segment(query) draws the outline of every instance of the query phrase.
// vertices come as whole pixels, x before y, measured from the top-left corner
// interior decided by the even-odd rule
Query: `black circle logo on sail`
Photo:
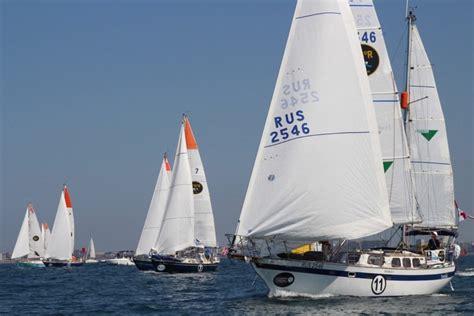
[[[373,74],[377,69],[379,65],[380,61],[379,55],[378,54],[376,50],[372,47],[366,44],[361,44],[364,59],[367,73],[369,75]]]
[[[200,183],[196,181],[193,181],[192,184],[193,190],[193,194],[198,194],[202,192],[203,190],[203,185]]]
[[[40,238],[36,235],[32,237],[33,241],[38,241],[39,239]]]
[[[276,286],[281,287],[286,287],[291,285],[294,281],[295,280],[294,275],[293,275],[290,273],[284,272],[286,273],[280,273],[275,276],[273,280],[273,282]]]
[[[371,288],[372,292],[376,295],[380,295],[381,294],[385,291],[387,283],[387,282],[384,276],[380,275],[378,275],[374,277],[371,283]]]

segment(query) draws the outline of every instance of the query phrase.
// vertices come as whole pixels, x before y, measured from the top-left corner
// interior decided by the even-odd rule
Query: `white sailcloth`
[[[194,203],[191,174],[184,132],[184,124],[182,124],[174,163],[174,167],[165,214],[162,225],[156,245],[157,252],[164,254],[173,254],[177,251],[195,245],[194,240]]]
[[[410,58],[409,91],[410,99],[408,133],[415,179],[416,192],[421,212],[423,216],[423,222],[418,226],[429,227],[457,227],[454,194],[453,175],[449,151],[445,122],[437,90],[432,68],[416,25],[412,25]]]
[[[192,176],[192,180],[194,201],[194,221],[195,239],[199,241],[200,244],[210,247],[217,247],[214,219],[209,191],[205,172],[199,151],[190,123],[189,118],[185,116],[185,134],[191,172]]]
[[[91,237],[89,245],[89,251],[88,258],[93,259],[97,258],[96,257],[96,255],[94,243],[93,239]]]
[[[402,224],[421,222],[422,218],[417,209],[414,191],[414,186],[407,142],[405,133],[396,84],[386,47],[382,30],[372,0],[351,0],[350,4],[358,32],[364,56],[376,114],[381,145],[384,169],[393,223]]]
[[[392,224],[382,163],[380,143],[369,84],[354,23],[347,0],[325,0],[321,1],[298,1],[283,59],[241,215],[237,235],[282,240],[298,240],[305,241],[338,238],[351,239],[367,236],[390,228]]]
[[[37,218],[36,213],[32,206],[29,209],[29,244],[30,252],[27,258],[39,258],[44,256],[44,250],[43,246],[44,244],[38,219]]]
[[[74,248],[73,244],[74,240],[74,232],[72,231],[72,227],[70,219],[72,218],[72,206],[69,199],[68,205],[66,201],[66,196],[67,189],[65,186],[61,193],[58,207],[51,235],[45,257],[61,260],[67,260],[71,259]],[[67,197],[69,197],[68,193]]]
[[[44,252],[42,248],[43,241],[36,214],[33,207],[30,203],[27,208],[13,252],[11,258],[15,259],[27,256],[27,258],[38,258],[43,256]]]
[[[29,218],[28,214],[29,214],[28,208],[25,213],[24,219],[23,219],[19,234],[16,241],[14,249],[11,256],[12,259],[15,259],[23,257],[29,255],[30,251],[29,244]]]
[[[160,172],[157,180],[152,198],[138,245],[135,254],[136,255],[148,254],[153,247],[154,249],[164,217],[169,192],[171,171],[171,167],[165,155],[162,162]]]
[[[47,223],[43,223],[41,226],[41,233],[43,241],[43,250],[45,254],[46,252],[46,250],[48,246],[49,240],[51,236],[51,233],[49,227]]]

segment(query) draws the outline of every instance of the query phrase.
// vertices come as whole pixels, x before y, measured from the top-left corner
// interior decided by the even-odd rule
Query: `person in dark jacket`
[[[428,248],[429,250],[433,250],[440,249],[441,248],[441,244],[438,238],[438,233],[435,231],[431,233],[431,238],[428,243]]]

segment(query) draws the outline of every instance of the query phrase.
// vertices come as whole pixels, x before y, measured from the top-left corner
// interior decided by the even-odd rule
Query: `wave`
[[[469,277],[474,276],[474,271],[458,271],[457,273],[456,271],[456,276]]]
[[[275,290],[277,291],[268,295],[269,298],[305,298],[318,299],[322,299],[336,296],[337,295],[331,294],[310,294],[294,293],[286,291],[279,290]]]

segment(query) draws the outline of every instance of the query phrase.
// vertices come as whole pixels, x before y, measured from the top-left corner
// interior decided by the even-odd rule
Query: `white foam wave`
[[[301,298],[301,297],[305,298],[318,299],[322,299],[336,296],[332,294],[313,294],[295,293],[286,291],[278,290],[274,293],[268,294],[269,298]]]
[[[456,272],[456,274],[457,276],[468,277],[474,276],[474,271],[460,271]]]

